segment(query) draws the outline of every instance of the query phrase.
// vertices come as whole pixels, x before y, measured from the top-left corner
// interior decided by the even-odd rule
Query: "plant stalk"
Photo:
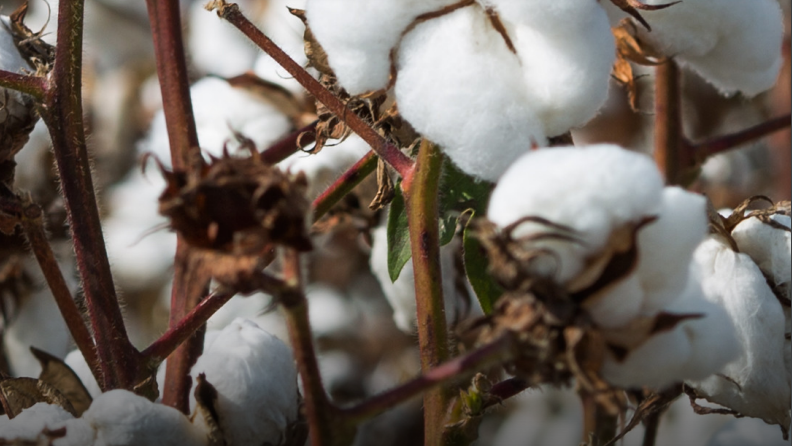
[[[312,204],[313,212],[313,221],[316,222],[330,210],[336,204],[372,173],[376,170],[378,158],[375,152],[371,151],[362,158],[351,167],[326,189],[320,196],[316,198]]]
[[[655,109],[654,132],[655,160],[660,170],[664,174],[667,184],[672,185],[680,184],[683,180],[683,174],[691,164],[689,158],[689,149],[683,135],[681,105],[680,76],[679,70],[674,60],[669,58],[666,62],[655,67]]]
[[[0,70],[0,87],[6,88],[27,94],[39,101],[43,101],[47,85],[45,79],[40,77],[20,74],[2,70]]]
[[[300,142],[307,144],[314,142],[316,125],[318,124],[318,120],[306,126],[293,132],[261,152],[259,156],[262,161],[267,164],[273,165],[285,159],[296,152],[301,148],[297,145],[300,135],[305,135]]]

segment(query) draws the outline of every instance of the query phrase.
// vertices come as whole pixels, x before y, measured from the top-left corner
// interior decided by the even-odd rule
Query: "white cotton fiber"
[[[636,274],[632,274],[611,287],[601,295],[585,300],[583,306],[598,326],[606,329],[623,327],[639,315],[645,292],[641,285],[640,278]]]
[[[290,130],[291,126],[289,119],[270,104],[241,88],[234,88],[223,79],[209,77],[199,80],[190,89],[199,142],[203,151],[216,156],[222,154],[223,147],[226,143],[232,155],[239,146],[232,131],[237,131],[253,141],[259,150],[266,148]],[[164,114],[161,110],[153,119],[149,137],[142,146],[141,150],[153,152],[165,166],[170,166],[170,158],[169,143]]]
[[[647,156],[625,150],[613,145],[596,145],[584,148],[553,148],[534,151],[521,157],[505,173],[492,193],[487,214],[488,218],[499,226],[504,227],[526,216],[537,216],[574,229],[575,234],[583,243],[564,241],[543,242],[537,246],[551,247],[558,255],[560,262],[554,278],[560,283],[566,283],[583,271],[587,257],[598,254],[605,246],[612,232],[618,228],[657,214],[661,205],[663,182],[652,160]],[[533,223],[524,223],[512,234],[516,237],[556,231],[546,226]]]
[[[307,58],[305,54],[303,37],[305,31],[305,27],[301,20],[290,13],[288,7],[305,9],[305,0],[269,0],[267,4],[261,27],[267,36],[271,39],[286,53],[301,66],[307,66]],[[282,86],[293,93],[298,94],[304,91],[303,87],[283,68],[270,56],[265,53],[261,53],[256,60],[253,69],[258,77]]]
[[[605,12],[596,1],[553,1],[543,0],[541,7],[534,2],[501,1],[504,5],[525,5],[518,9],[530,9],[522,15],[504,14],[502,19],[507,25],[520,58],[528,103],[533,107],[543,125],[544,133],[548,136],[557,136],[584,124],[594,117],[607,99],[610,76],[616,53],[614,40]]]
[[[340,83],[349,93],[355,95],[383,88],[388,84],[391,63],[390,58],[391,50],[396,47],[403,32],[420,14],[439,9],[449,4],[453,4],[456,0],[377,0],[307,0],[306,5],[306,13],[309,26],[327,54],[329,63]]]
[[[748,255],[759,267],[766,276],[772,280],[779,290],[786,291],[786,298],[792,298],[792,235],[789,231],[773,227],[769,224],[764,223],[756,218],[750,218],[743,221],[734,228],[731,234],[737,244],[740,251]],[[769,218],[789,229],[790,225],[790,217],[785,215],[774,215]]]
[[[222,19],[214,12],[205,10],[205,1],[193,2],[190,7],[189,16],[189,32],[187,42],[191,63],[203,73],[227,77],[237,76],[252,68],[255,58],[259,51],[249,39],[228,22]],[[254,2],[242,0],[237,2],[244,12],[254,6]]]
[[[187,417],[175,408],[155,403],[126,390],[110,390],[96,398],[88,410],[83,414],[82,419],[88,422],[96,431],[95,446],[131,446],[146,445],[177,446],[202,446],[207,444],[207,436],[196,427],[192,425]]]
[[[703,196],[689,192],[677,187],[668,187],[663,190],[661,207],[656,221],[640,231],[638,236],[639,250],[639,261],[637,271],[646,294],[642,309],[642,313],[651,314],[665,307],[679,296],[687,280],[688,269],[693,252],[707,234],[706,200]]]
[[[399,54],[399,69],[395,92],[401,114],[417,131],[438,144],[454,163],[467,173],[493,182],[522,154],[526,153],[533,144],[544,145],[545,139],[541,125],[527,97],[519,60],[507,47],[503,39],[476,7],[468,7],[419,25],[404,37]]]
[[[725,243],[711,236],[708,240],[702,243],[694,254],[694,258],[703,275],[703,288],[707,299],[725,308],[735,327],[742,353],[736,360],[728,364],[718,373],[702,381],[689,383],[708,400],[735,410],[745,415],[760,418],[767,422],[788,426],[790,422],[790,385],[784,360],[788,346],[784,339],[785,325],[785,316],[780,304],[768,286],[760,270],[747,255],[733,252]]]
[[[40,402],[24,410],[11,420],[7,415],[0,417],[0,440],[22,440],[35,441],[45,428],[51,428],[67,420],[74,419],[72,415],[59,406]]]
[[[658,11],[641,11],[642,15],[652,27],[651,33],[638,24],[639,37],[664,55],[671,57],[695,71],[726,95],[739,91],[749,96],[753,96],[770,88],[776,81],[782,62],[781,46],[783,35],[782,12],[776,0],[687,0],[672,6]],[[625,17],[609,2],[602,2],[610,11],[612,18]],[[646,0],[646,4],[654,5],[667,3],[667,0]]]
[[[298,402],[297,377],[291,349],[279,339],[263,330],[250,320],[239,318],[219,332],[213,340],[205,344],[204,353],[190,371],[194,381],[199,374],[204,373],[207,382],[213,385],[218,392],[217,409],[220,427],[225,434],[226,443],[230,446],[240,446],[254,444],[280,444],[288,424],[297,420]]]

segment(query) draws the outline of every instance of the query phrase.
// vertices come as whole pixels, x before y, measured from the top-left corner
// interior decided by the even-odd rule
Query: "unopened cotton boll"
[[[264,331],[251,321],[239,318],[219,332],[212,342],[205,345],[204,353],[190,371],[194,381],[199,374],[203,373],[207,382],[214,386],[218,395],[216,408],[219,418],[219,424],[225,436],[226,444],[230,446],[241,446],[255,444],[281,444],[287,426],[296,420],[298,415],[298,400],[297,375],[290,348],[279,339]]]
[[[352,95],[356,95],[386,87],[389,80],[391,63],[390,58],[391,50],[396,47],[405,29],[421,14],[455,3],[455,0],[380,0],[376,1],[364,0],[307,0],[306,5],[306,16],[312,32],[325,51],[330,65],[337,77],[340,84]]]
[[[725,366],[717,373],[703,380],[689,383],[700,395],[710,401],[727,407],[747,416],[760,418],[769,423],[790,426],[790,386],[788,368],[784,363],[788,346],[785,340],[785,315],[780,303],[770,289],[762,273],[749,256],[735,252],[723,241],[711,236],[697,248],[694,258],[702,274],[702,283],[706,298],[724,308],[733,322],[742,351],[739,357]]]
[[[572,229],[581,242],[565,241],[548,241],[536,245],[552,249],[558,256],[559,262],[551,262],[550,268],[557,282],[564,284],[582,272],[587,258],[600,252],[605,246],[612,232],[628,224],[636,224],[644,218],[657,215],[662,199],[663,181],[653,161],[645,155],[627,151],[615,145],[597,145],[583,148],[568,147],[533,151],[519,158],[500,179],[491,196],[487,216],[495,224],[503,228],[527,216],[541,217]],[[526,222],[518,227],[512,235],[518,237],[556,230],[536,223]]]
[[[87,411],[83,413],[82,419],[88,422],[96,431],[95,446],[137,446],[141,445],[184,446],[201,446],[209,444],[206,435],[191,423],[187,417],[175,408],[155,403],[126,390],[117,389],[106,392],[95,399]]]
[[[782,62],[783,19],[781,10],[776,0],[687,0],[664,9],[640,12],[653,29],[647,32],[640,24],[637,28],[640,38],[664,55],[672,58],[696,72],[722,92],[728,94],[739,91],[751,97],[768,89],[775,84]],[[602,2],[615,21],[626,16],[609,2]],[[667,4],[667,0],[646,0],[645,4],[652,5]]]
[[[493,182],[521,155],[527,152],[533,144],[544,145],[546,141],[542,127],[527,96],[519,60],[507,47],[502,36],[492,27],[487,18],[476,8],[468,7],[418,25],[403,38],[399,52],[398,71],[395,92],[401,114],[419,132],[439,145],[454,163],[466,173]]]
[[[274,107],[241,88],[232,87],[226,80],[208,77],[200,80],[193,85],[190,91],[195,118],[199,142],[203,151],[216,156],[221,156],[225,144],[232,153],[239,145],[234,136],[234,131],[239,132],[253,141],[257,148],[262,149],[269,146],[290,130],[291,126],[289,119]],[[163,111],[159,111],[153,119],[148,139],[142,144],[141,150],[153,152],[165,166],[170,166],[169,140]]]

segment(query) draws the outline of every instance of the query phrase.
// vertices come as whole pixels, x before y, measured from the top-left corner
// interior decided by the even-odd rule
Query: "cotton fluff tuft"
[[[544,132],[529,100],[524,83],[519,60],[506,46],[501,35],[494,30],[485,16],[474,8],[468,7],[419,25],[404,37],[399,51],[398,74],[395,91],[401,114],[417,131],[440,145],[453,162],[467,173],[493,182],[521,155],[527,152],[533,144],[542,145],[546,143]]]
[[[389,79],[391,49],[397,46],[403,32],[418,15],[455,3],[457,0],[374,0],[307,0],[306,5],[306,15],[311,30],[327,54],[329,63],[340,83],[350,94],[356,95],[386,87]]]
[[[190,91],[197,128],[199,142],[203,151],[216,156],[220,156],[226,142],[232,154],[239,146],[234,137],[233,131],[239,132],[254,142],[257,148],[266,148],[292,128],[289,120],[275,108],[242,89],[233,87],[223,79],[208,77],[200,80],[193,85]],[[163,111],[159,111],[153,119],[148,139],[142,145],[141,149],[154,153],[164,165],[170,166],[169,140]]]
[[[185,446],[202,446],[208,443],[207,436],[191,423],[186,416],[174,408],[153,402],[126,390],[117,389],[103,393],[93,401],[90,407],[82,416],[96,431],[96,441],[93,446],[136,446],[140,445]]]
[[[239,75],[252,68],[258,51],[246,36],[212,12],[206,10],[204,6],[205,2],[195,2],[190,6],[189,15],[190,30],[187,41],[192,63],[203,72],[225,77],[230,77]],[[243,10],[255,6],[254,2],[242,0],[238,2]]]
[[[514,162],[501,178],[491,196],[487,217],[498,226],[505,227],[526,216],[537,216],[571,228],[583,243],[566,242],[551,242],[549,246],[560,256],[555,275],[556,281],[564,285],[582,272],[587,258],[600,252],[605,246],[612,231],[629,223],[638,223],[642,218],[658,215],[663,197],[663,181],[652,160],[644,155],[627,151],[615,145],[597,145],[584,148],[567,147],[533,151]],[[521,225],[512,235],[516,237],[547,231],[548,227],[528,222]]]
[[[639,36],[664,55],[671,57],[696,72],[726,95],[739,91],[751,97],[772,87],[775,83],[782,63],[783,16],[777,0],[686,0],[667,8],[655,11],[641,11],[642,16],[652,27],[651,33],[637,24]],[[609,2],[602,2],[614,22],[626,17],[623,12]],[[667,0],[646,0],[645,4],[651,5],[666,4]]]
[[[279,339],[264,331],[251,321],[239,318],[218,333],[212,342],[206,344],[204,352],[190,372],[194,380],[200,373],[205,374],[206,381],[214,386],[218,393],[217,408],[220,426],[226,436],[228,446],[239,446],[255,444],[280,444],[288,424],[294,422],[298,415],[298,399],[297,376],[290,348]]]
[[[719,373],[697,382],[688,383],[709,401],[725,406],[743,414],[787,427],[790,423],[790,384],[784,349],[789,347],[785,340],[785,315],[781,305],[773,294],[759,268],[746,254],[733,252],[727,244],[713,236],[700,245],[693,257],[703,274],[703,288],[707,299],[725,308],[735,327],[742,351],[738,358],[721,369]]]
[[[45,403],[37,403],[32,406],[24,410],[13,419],[9,419],[7,415],[0,416],[0,440],[21,440],[34,441],[47,428],[51,429],[65,421],[75,418],[62,408],[58,406]]]
[[[0,17],[0,69],[16,73],[23,74],[26,70],[33,71],[28,63],[23,59],[16,46],[11,30],[11,26],[9,17],[4,15]],[[27,108],[24,104],[24,99],[22,94],[13,90],[0,88],[0,124],[5,123],[9,116],[25,117],[28,113]]]
[[[779,290],[785,292],[787,298],[792,298],[792,233],[762,222],[755,217],[744,220],[733,229],[732,235],[740,251],[748,255],[766,276],[772,280]],[[790,216],[776,214],[769,217],[776,222],[790,229]]]

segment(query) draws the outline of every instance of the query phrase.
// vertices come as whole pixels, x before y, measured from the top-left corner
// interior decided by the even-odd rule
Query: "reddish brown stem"
[[[51,78],[51,87],[46,91],[44,103],[40,110],[49,130],[59,174],[85,299],[93,332],[102,374],[97,380],[103,390],[134,387],[138,364],[138,353],[131,344],[126,333],[105,248],[91,173],[84,133],[81,89],[83,16],[84,5],[82,0],[64,0],[59,3],[56,55]]]
[[[47,85],[44,78],[10,72],[4,70],[0,70],[0,87],[12,89],[29,95],[38,100],[43,100]]]
[[[383,160],[389,164],[403,177],[407,176],[411,171],[414,164],[412,160],[384,138],[380,134],[354,113],[349,111],[344,103],[315,79],[302,67],[265,35],[242,14],[236,4],[228,4],[221,0],[216,0],[212,3],[217,10],[218,16],[227,20],[270,56],[290,74],[310,93],[372,147],[372,148]]]
[[[762,138],[780,130],[790,127],[792,123],[792,115],[788,114],[783,116],[778,117],[741,131],[727,135],[722,136],[690,145],[697,163],[702,163],[709,157],[724,152],[742,145]]]
[[[261,152],[259,156],[263,162],[271,165],[275,164],[285,159],[295,153],[299,150],[298,141],[305,144],[310,144],[314,142],[316,125],[318,124],[318,120],[292,133]],[[301,139],[299,135],[304,135]]]
[[[171,152],[172,164],[175,170],[190,171],[201,158],[196,127],[191,101],[187,68],[182,35],[179,0],[147,0],[148,15],[154,42],[156,61]],[[191,386],[190,369],[202,352],[203,344],[203,331],[197,328],[176,350],[168,362],[162,402],[185,412],[189,411],[189,393]],[[198,303],[206,291],[205,287],[192,287],[188,281],[192,271],[187,271],[189,248],[179,236],[174,269],[174,280],[171,295],[170,327],[174,329]]]
[[[357,162],[332,184],[318,197],[314,201],[312,205],[313,209],[313,220],[317,221],[323,216],[336,204],[359,184],[369,175],[376,170],[378,158],[375,152],[371,151]]]
[[[513,377],[515,378],[510,378],[493,385],[489,392],[490,396],[494,397],[485,405],[488,407],[496,403],[515,396],[522,392],[530,387],[527,381],[523,380],[524,379]]]
[[[425,373],[450,359],[450,354],[444,304],[439,250],[438,203],[438,190],[443,157],[438,147],[425,139],[421,144],[417,162],[413,174],[404,178],[402,185],[405,196],[415,281],[415,287],[417,306],[417,325],[422,369]],[[440,445],[445,424],[446,411],[453,394],[447,389],[440,388],[431,390],[424,395],[424,441],[427,446]]]
[[[407,383],[381,394],[350,408],[342,409],[344,415],[358,421],[373,417],[415,396],[446,383],[462,380],[467,376],[502,360],[504,355],[508,354],[510,343],[505,337],[461,357],[455,358],[436,367]]]
[[[655,68],[655,120],[654,131],[655,159],[660,171],[664,173],[668,185],[679,184],[683,181],[682,175],[690,165],[689,152],[682,130],[680,79],[679,69],[673,59],[669,59],[664,63]]]

